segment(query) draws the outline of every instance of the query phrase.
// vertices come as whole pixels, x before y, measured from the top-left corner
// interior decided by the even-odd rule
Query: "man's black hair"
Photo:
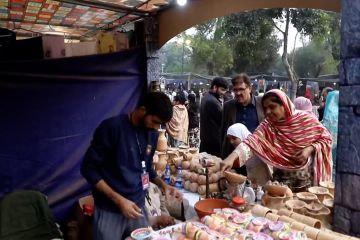
[[[249,87],[251,87],[251,81],[249,76],[245,73],[241,73],[232,78],[232,85],[235,86],[235,85],[244,83]]]
[[[174,98],[174,101],[180,102],[179,103],[184,105],[187,99],[186,100],[185,94],[178,93]]]
[[[212,89],[215,86],[219,87],[223,87],[224,89],[228,89],[228,83],[226,79],[221,77],[216,77],[212,80],[211,87]]]
[[[159,92],[151,92],[142,97],[139,102],[138,107],[144,106],[146,110],[146,114],[149,115],[154,115],[156,116],[165,123],[170,121],[172,117],[173,113],[173,106],[169,98],[165,93]]]

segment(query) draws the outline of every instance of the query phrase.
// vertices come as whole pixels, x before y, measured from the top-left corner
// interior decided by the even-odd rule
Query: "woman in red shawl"
[[[222,163],[222,170],[230,168],[234,165],[244,165],[247,160],[254,154],[258,156],[264,162],[274,167],[274,176],[277,172],[288,173],[293,173],[310,168],[313,176],[313,184],[317,186],[320,181],[327,181],[331,179],[332,173],[332,156],[331,152],[332,146],[332,140],[331,135],[325,127],[313,116],[307,112],[295,110],[294,105],[284,92],[277,90],[270,90],[263,96],[262,103],[266,119],[258,127],[253,134],[249,135],[247,139],[240,144]]]

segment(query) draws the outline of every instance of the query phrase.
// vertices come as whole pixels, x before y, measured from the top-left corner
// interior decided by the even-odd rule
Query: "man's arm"
[[[125,217],[135,219],[142,217],[141,209],[133,202],[125,198],[120,194],[114,191],[104,180],[100,180],[99,182],[95,184],[95,188],[97,189],[110,199],[117,206]]]

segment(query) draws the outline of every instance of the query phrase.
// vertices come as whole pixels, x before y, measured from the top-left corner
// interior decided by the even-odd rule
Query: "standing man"
[[[252,88],[250,79],[248,75],[244,73],[241,73],[233,78],[232,81],[234,95],[234,99],[227,102],[224,105],[222,121],[221,130],[222,147],[221,156],[222,158],[226,158],[234,149],[228,140],[226,136],[227,129],[232,125],[236,123],[241,123],[245,125],[252,134],[259,124],[264,118],[261,102],[261,97],[256,97],[252,95]],[[244,165],[238,172],[246,176],[246,169]]]
[[[181,198],[181,194],[174,188],[165,184],[157,175],[152,166],[152,160],[158,139],[157,129],[172,118],[172,105],[169,99],[164,93],[159,92],[155,92],[147,95],[141,99],[137,108],[129,114],[123,114],[104,120],[95,131],[92,142],[85,155],[81,168],[81,173],[93,187],[93,194],[95,202],[94,227],[94,240],[101,240],[124,239],[135,229],[148,226],[147,217],[144,210],[145,196],[150,181],[156,184],[161,189],[168,192],[176,197]]]
[[[200,152],[206,152],[213,155],[220,157],[221,149],[221,132],[220,132],[222,113],[222,104],[221,99],[225,93],[228,88],[227,81],[223,78],[217,77],[212,80],[211,87],[208,93],[202,97],[200,108]]]

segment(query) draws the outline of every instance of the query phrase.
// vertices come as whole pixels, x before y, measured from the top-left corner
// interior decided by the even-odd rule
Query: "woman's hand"
[[[307,146],[309,147],[306,147],[302,150],[298,152],[295,154],[294,158],[297,162],[302,163],[306,161],[307,161],[308,158],[312,155],[315,150],[316,149],[312,146]]]
[[[233,165],[233,163],[229,161],[223,160],[220,164],[220,170],[221,172],[231,169]]]

